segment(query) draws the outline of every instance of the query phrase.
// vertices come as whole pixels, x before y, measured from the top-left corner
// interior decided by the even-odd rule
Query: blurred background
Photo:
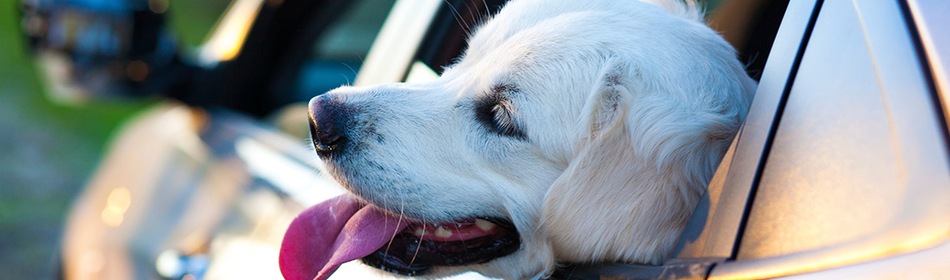
[[[19,20],[20,0],[0,0],[0,267],[5,279],[41,279],[52,278],[57,268],[54,262],[68,209],[100,160],[111,136],[123,122],[157,101],[152,100],[98,101],[81,106],[72,106],[55,103],[47,98],[43,91],[51,90],[43,84],[24,41]],[[204,40],[222,12],[229,4],[230,0],[170,0],[170,24],[186,50],[195,47]]]

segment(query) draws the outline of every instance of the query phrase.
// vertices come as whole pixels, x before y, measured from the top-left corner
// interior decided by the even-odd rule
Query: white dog
[[[339,263],[359,258],[370,265],[402,275],[437,277],[472,270],[494,277],[517,279],[539,277],[551,272],[558,262],[595,262],[662,263],[670,254],[701,194],[745,116],[755,88],[731,46],[702,22],[701,14],[693,4],[672,0],[636,1],[514,0],[475,32],[463,57],[434,82],[338,88],[311,101],[310,107],[315,148],[332,175],[354,195],[329,201],[301,215],[287,234],[281,256],[282,269],[288,278],[326,277]]]

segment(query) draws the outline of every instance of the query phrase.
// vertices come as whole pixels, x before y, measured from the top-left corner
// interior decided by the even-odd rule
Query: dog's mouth
[[[409,276],[424,274],[434,266],[455,266],[484,263],[496,258],[508,255],[518,250],[520,242],[517,232],[510,221],[494,218],[471,218],[440,224],[432,224],[416,223],[412,224],[395,236],[390,243],[361,259],[365,264],[393,273]]]
[[[423,275],[437,266],[457,266],[484,263],[496,258],[508,255],[518,250],[520,246],[518,232],[510,221],[497,218],[470,218],[437,224],[416,222],[403,217],[393,215],[373,205],[364,205],[351,196],[341,196],[310,208],[299,215],[291,224],[284,237],[279,259],[282,274],[287,279],[326,279],[343,263],[358,259],[371,266],[393,273],[409,276]]]

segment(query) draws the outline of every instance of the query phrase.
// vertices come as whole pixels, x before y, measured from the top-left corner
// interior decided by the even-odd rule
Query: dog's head
[[[529,277],[550,271],[557,261],[585,262],[608,261],[658,263],[668,256],[699,196],[740,124],[751,101],[754,84],[735,57],[734,50],[714,32],[702,24],[694,8],[677,2],[653,5],[632,1],[552,1],[514,0],[474,34],[463,57],[435,81],[417,84],[390,84],[365,87],[341,87],[310,101],[313,142],[328,171],[359,200],[405,224],[395,227],[364,261],[389,271],[409,275],[441,276],[467,270],[508,279]]]

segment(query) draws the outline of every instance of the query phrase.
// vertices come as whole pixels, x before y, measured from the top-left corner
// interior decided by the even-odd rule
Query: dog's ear
[[[649,90],[634,85],[636,74],[617,67],[610,67],[601,74],[600,84],[586,101],[580,122],[574,156],[563,173],[547,191],[542,211],[541,230],[545,233],[557,256],[565,261],[617,261],[651,263],[661,262],[670,252],[713,170],[704,166],[717,163],[705,163],[707,154],[722,154],[705,146],[709,141],[709,130],[716,127],[704,121],[692,119],[694,114],[683,111],[682,105],[661,94],[640,92],[636,90]]]

